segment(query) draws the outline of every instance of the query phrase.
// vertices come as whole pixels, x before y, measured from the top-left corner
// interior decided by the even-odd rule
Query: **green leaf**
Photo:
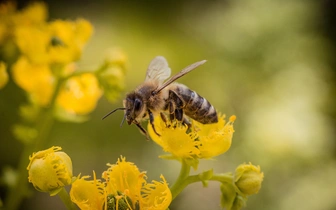
[[[232,183],[222,183],[220,187],[221,193],[222,193],[221,198],[221,204],[222,208],[231,209],[235,200],[236,196],[237,195],[234,187]]]
[[[198,159],[189,158],[185,158],[187,159],[184,159],[186,163],[190,166],[196,171],[198,167],[199,161]]]

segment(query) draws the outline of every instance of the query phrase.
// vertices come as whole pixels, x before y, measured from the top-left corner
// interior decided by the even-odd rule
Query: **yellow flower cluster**
[[[121,157],[116,164],[108,164],[109,168],[103,174],[104,182],[97,180],[95,174],[93,176],[93,180],[86,180],[89,176],[85,176],[77,179],[73,184],[70,192],[71,200],[75,203],[82,209],[95,209],[99,210],[104,209],[114,209],[118,210],[125,209],[133,210],[137,209],[158,210],[166,210],[172,201],[172,196],[167,183],[163,176],[161,175],[162,181],[154,181],[151,183],[147,183],[145,172],[140,172],[138,168],[131,162],[127,162],[125,158]]]
[[[0,46],[6,51],[1,54],[7,55],[10,59],[15,61],[11,67],[11,71],[14,82],[26,92],[29,98],[32,103],[41,107],[56,106],[58,111],[65,112],[57,116],[78,115],[84,115],[92,111],[96,106],[97,102],[104,91],[108,99],[115,100],[123,87],[123,82],[125,71],[126,56],[119,50],[113,50],[107,55],[103,65],[95,71],[83,73],[75,71],[77,67],[74,62],[79,61],[83,49],[93,32],[93,26],[87,20],[81,19],[74,21],[56,20],[47,22],[48,14],[46,4],[39,2],[33,3],[29,5],[21,10],[16,10],[16,5],[11,2],[0,4]],[[0,66],[0,87],[6,83],[7,79],[2,63]],[[19,55],[12,52],[19,51]]]
[[[217,123],[211,124],[203,124],[196,121],[192,120],[192,124],[189,128],[188,126],[176,121],[172,122],[164,122],[161,117],[156,117],[154,121],[154,126],[156,130],[160,135],[159,137],[154,131],[150,123],[148,125],[148,131],[150,136],[153,140],[155,142],[162,147],[165,152],[169,152],[176,158],[192,159],[205,158],[211,158],[224,153],[230,148],[234,130],[233,128],[233,124],[236,118],[235,116],[231,116],[226,124],[225,120],[225,116],[220,115]]]
[[[72,163],[70,157],[65,153],[60,151],[61,147],[54,147],[35,153],[29,157],[30,162],[27,168],[29,175],[29,180],[37,190],[44,192],[49,192],[51,196],[55,195],[60,192],[63,187],[67,185],[71,185],[70,196],[71,200],[81,209],[86,210],[92,210],[113,209],[120,210],[125,209],[134,210],[138,209],[155,210],[164,210],[168,208],[172,200],[172,195],[165,178],[161,175],[161,181],[153,181],[147,184],[145,172],[140,172],[136,165],[131,162],[127,162],[125,157],[121,157],[116,164],[106,164],[110,167],[102,174],[103,181],[96,178],[96,174],[93,172],[93,180],[88,180],[89,176],[84,176],[72,177]]]

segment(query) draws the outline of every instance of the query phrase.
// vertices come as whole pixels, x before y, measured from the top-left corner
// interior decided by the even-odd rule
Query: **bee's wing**
[[[172,83],[179,78],[183,76],[199,66],[205,63],[207,61],[205,60],[201,60],[203,61],[199,61],[188,66],[181,70],[180,72],[173,76],[163,84],[157,88],[154,92],[154,94],[156,94],[160,92],[163,89]]]
[[[171,69],[169,68],[168,63],[165,58],[161,56],[158,56],[154,58],[150,63],[147,70],[145,81],[151,80],[158,81],[160,85],[162,84],[164,80],[168,79],[171,73]]]

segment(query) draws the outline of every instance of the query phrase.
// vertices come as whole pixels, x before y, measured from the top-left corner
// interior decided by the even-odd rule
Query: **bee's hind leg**
[[[149,115],[149,120],[154,132],[155,132],[156,135],[160,136],[162,135],[158,134],[155,128],[154,123],[154,117],[152,112],[148,109],[147,111]]]
[[[184,105],[182,100],[181,99],[174,91],[170,90],[169,91],[169,109],[170,119],[171,121],[175,119],[179,121],[182,121],[183,119],[183,107]]]
[[[185,117],[183,117],[183,119],[182,123],[187,126],[188,126],[189,129],[191,126],[191,122]]]

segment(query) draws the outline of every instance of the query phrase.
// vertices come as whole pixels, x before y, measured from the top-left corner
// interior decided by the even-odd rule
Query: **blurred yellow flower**
[[[160,135],[155,134],[150,123],[148,123],[148,130],[149,134],[153,140],[155,142],[162,147],[164,151],[170,153],[177,158],[190,158],[194,159],[199,158],[210,158],[225,153],[230,148],[233,134],[233,123],[237,117],[231,116],[228,123],[225,123],[224,116],[219,116],[219,120],[218,123],[210,124],[203,124],[193,120],[190,128],[180,122],[175,121],[166,123],[159,117],[155,117],[154,124],[155,129]]]
[[[48,105],[50,101],[54,88],[55,79],[48,65],[42,64],[34,64],[30,63],[28,59],[22,56],[14,64],[12,68],[12,75],[15,83],[28,93],[32,101],[39,105],[44,106]]]
[[[45,27],[37,27],[31,26],[24,25],[16,27],[14,34],[15,32],[15,40],[22,54],[26,56],[33,63],[41,64],[45,64],[46,65],[49,61],[48,48],[50,44],[51,40],[51,36]]]
[[[91,36],[93,32],[93,26],[87,21],[83,19],[79,19],[75,22],[71,21],[58,20],[54,21],[49,24],[50,40],[50,45],[48,49],[49,56],[50,62],[55,63],[68,63],[73,61],[77,61],[80,58],[83,48],[88,40]]]
[[[41,2],[33,2],[26,7],[22,9],[22,11],[17,12],[13,18],[13,21],[15,25],[37,25],[42,24],[47,20],[48,14],[47,7],[45,3]]]
[[[97,181],[94,174],[94,181],[88,181],[84,180],[84,177],[75,181],[70,192],[71,199],[82,209],[91,209],[95,210],[108,209],[113,209],[120,210],[124,209],[135,210],[139,209],[152,210],[166,210],[169,206],[172,200],[172,196],[164,177],[161,175],[162,182],[154,181],[151,183],[147,183],[145,172],[140,172],[138,168],[132,162],[127,162],[125,158],[121,157],[116,164],[108,164],[109,168],[102,174],[105,181],[103,184],[98,180]]]
[[[72,176],[72,163],[70,157],[65,153],[60,151],[62,147],[54,147],[54,146],[46,150],[40,151],[36,153],[29,157],[30,162],[27,168],[29,175],[28,179],[34,186],[38,190],[44,192],[49,192],[51,196],[56,194],[65,186],[71,184]]]
[[[59,94],[57,98],[57,104],[66,111],[75,114],[86,114],[92,111],[96,106],[98,99],[101,97],[102,93],[97,80],[93,73],[86,73],[81,75],[72,77],[67,80],[64,85],[61,89]]]
[[[15,4],[11,1],[10,1],[0,4],[0,44],[1,44],[10,36],[11,32],[12,32],[10,28],[11,26],[13,14],[15,13]]]
[[[236,169],[234,180],[236,191],[242,196],[246,196],[258,193],[259,189],[260,191],[262,180],[263,182],[264,175],[261,171],[260,166],[255,166],[250,163],[248,164],[243,164],[239,165]]]
[[[93,180],[84,180],[90,177],[88,176],[78,177],[73,183],[70,191],[70,195],[72,202],[74,202],[80,209],[85,210],[101,210],[103,209],[104,199],[104,185],[101,181],[96,179],[96,176],[94,172],[93,176]]]
[[[8,80],[8,74],[6,69],[6,65],[5,63],[0,61],[0,89],[4,87],[7,84]]]
[[[83,19],[80,19],[75,22],[71,21],[58,20],[48,23],[31,26],[26,24],[18,25],[15,29],[15,40],[22,54],[28,57],[33,63],[56,63],[65,64],[76,61],[80,58],[83,48],[90,37],[92,35],[93,29],[92,25],[87,21]]]

